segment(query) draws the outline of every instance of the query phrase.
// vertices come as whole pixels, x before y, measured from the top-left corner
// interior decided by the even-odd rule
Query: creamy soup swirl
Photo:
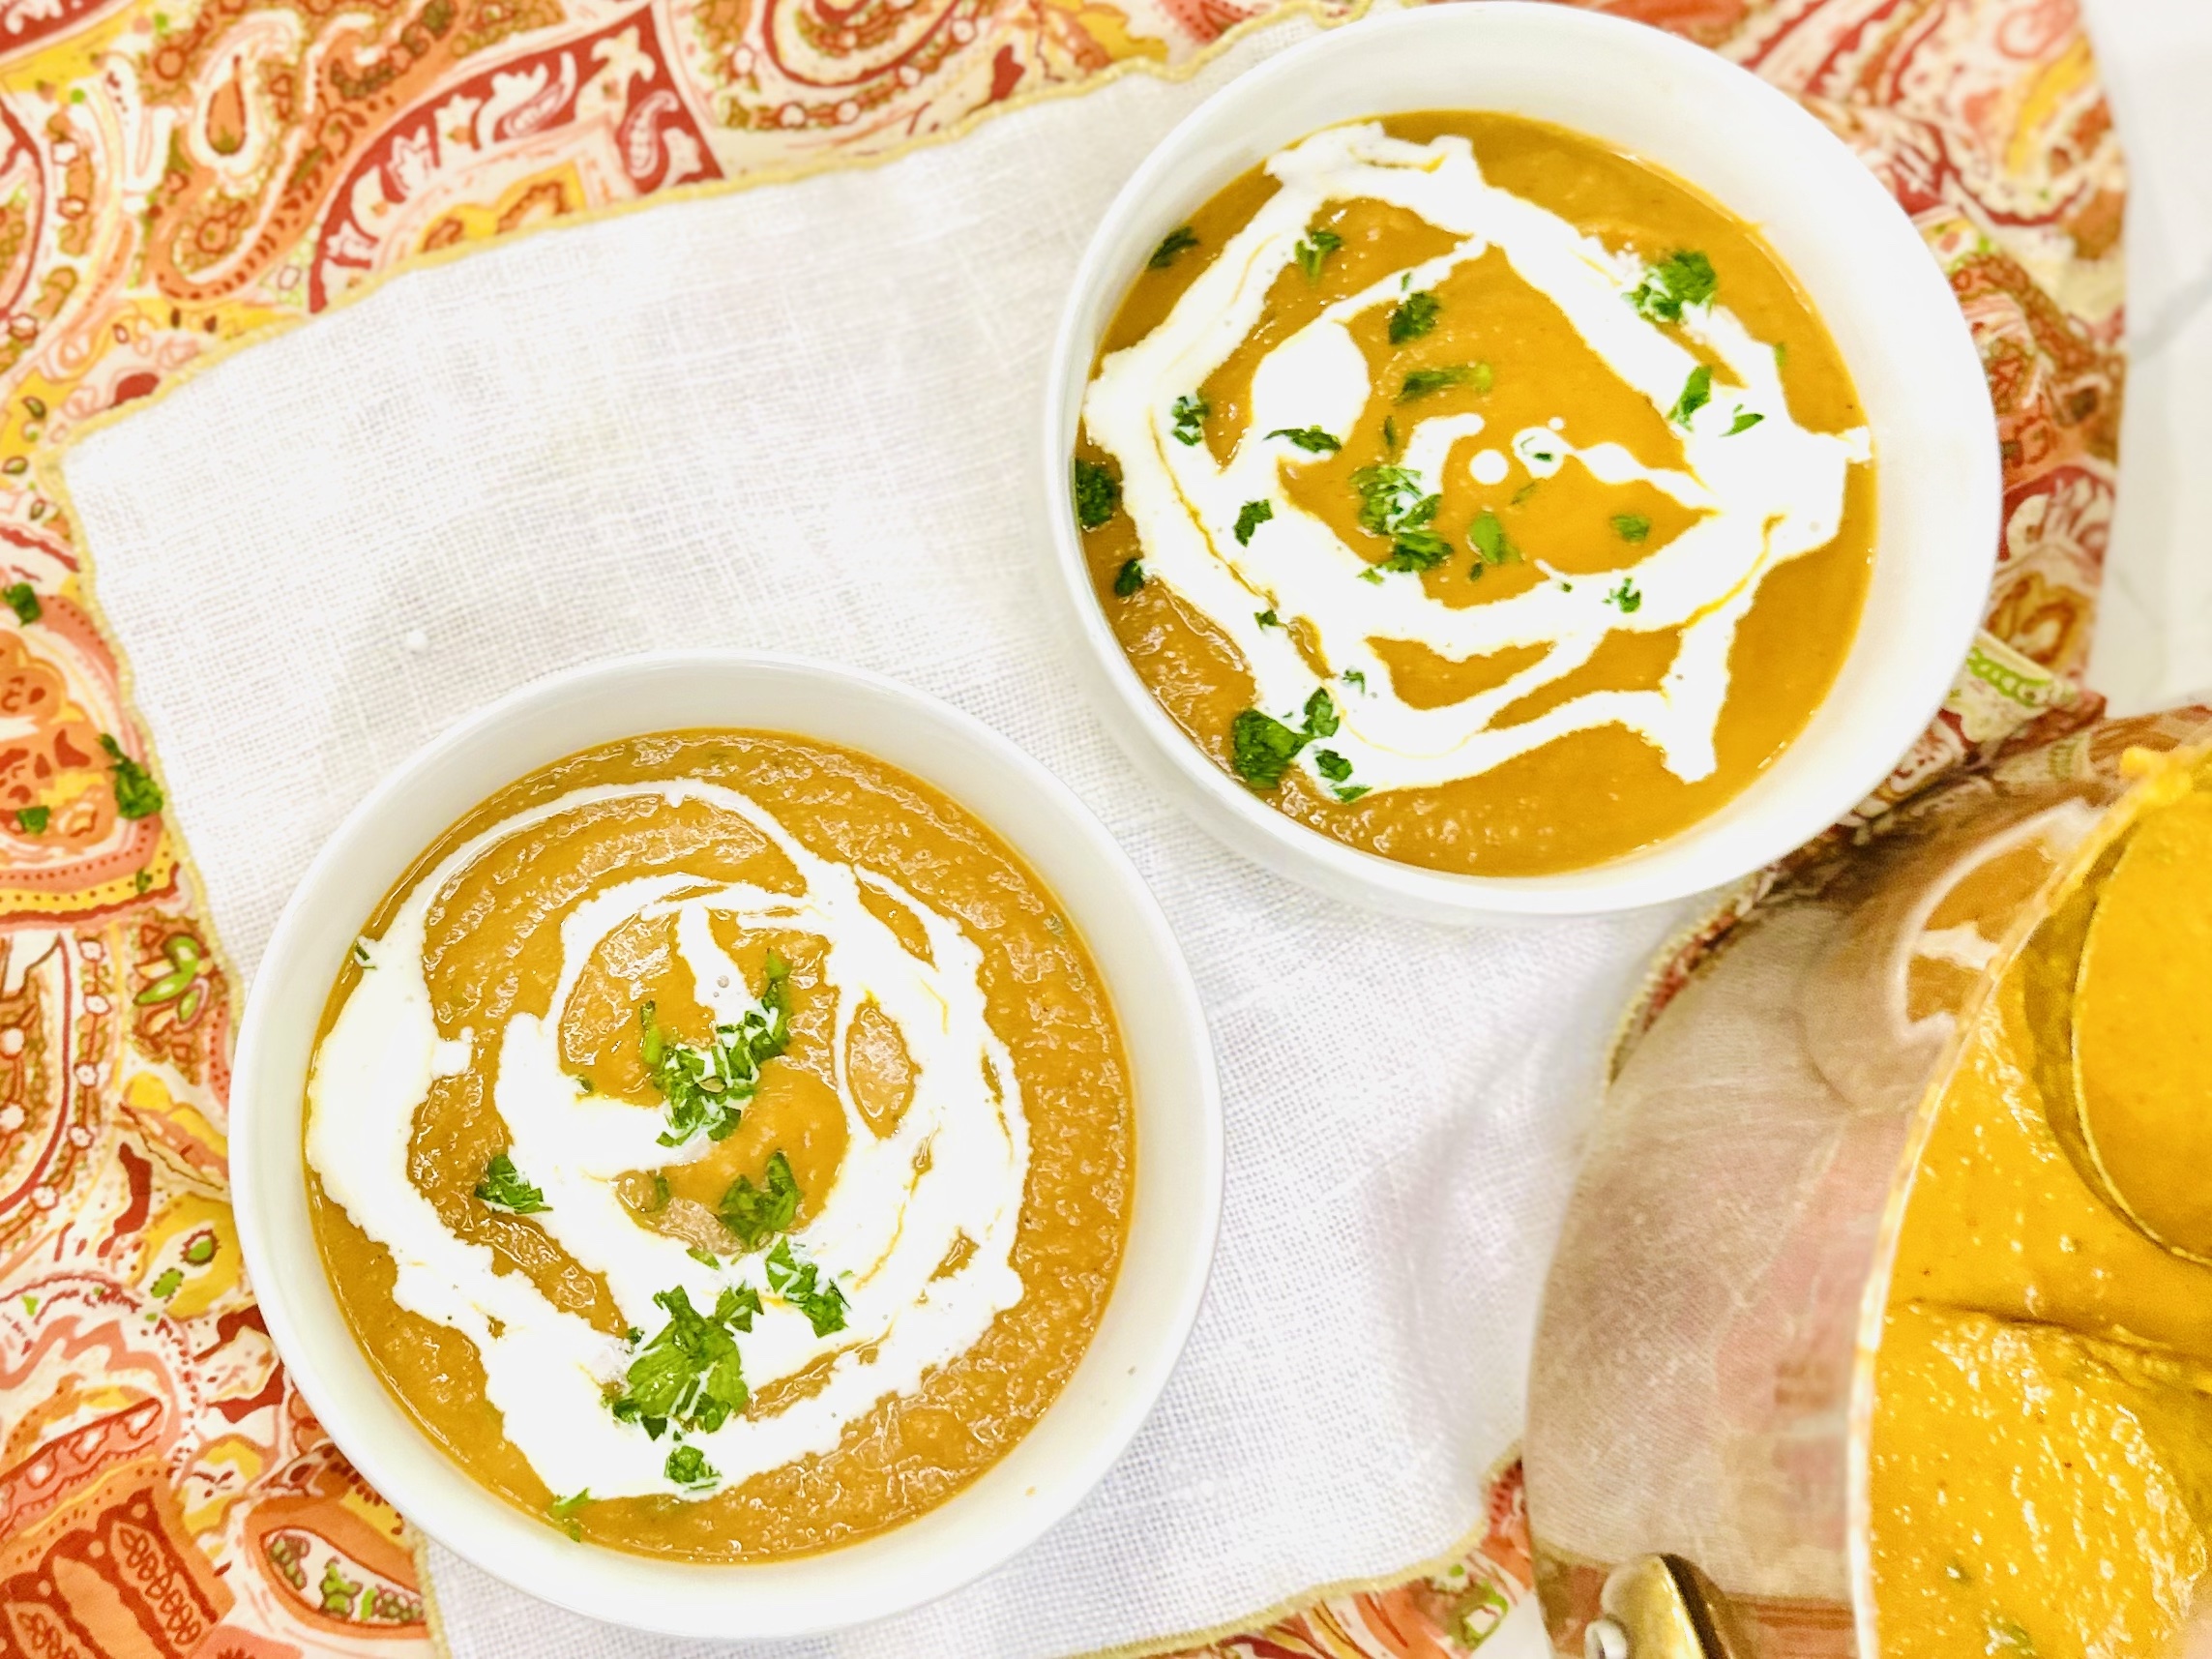
[[[1449,133],[1415,143],[1363,123],[1322,131],[1272,157],[1264,169],[1276,187],[1145,338],[1103,357],[1082,405],[1087,435],[1119,465],[1120,497],[1141,543],[1143,579],[1162,581],[1242,657],[1260,711],[1314,734],[1292,762],[1338,800],[1473,779],[1570,734],[1615,725],[1651,743],[1680,781],[1710,777],[1736,631],[1777,567],[1837,541],[1850,468],[1872,457],[1866,430],[1812,431],[1793,419],[1776,353],[1720,302],[1688,304],[1664,328],[1632,302],[1648,267],[1535,202],[1487,183],[1467,137]],[[1482,604],[1445,604],[1414,571],[1380,568],[1290,496],[1284,478],[1328,459],[1390,388],[1381,388],[1351,328],[1357,319],[1433,288],[1492,249],[1564,314],[1580,340],[1679,434],[1681,465],[1647,465],[1624,445],[1578,432],[1572,405],[1543,424],[1493,432],[1479,412],[1421,418],[1418,403],[1398,417],[1409,496],[1498,483],[1513,463],[1542,481],[1575,460],[1601,485],[1646,484],[1692,515],[1691,521],[1617,582],[1573,578],[1542,566],[1547,580]],[[1329,203],[1388,203],[1459,239],[1449,252],[1403,266],[1331,304],[1266,353],[1252,373],[1247,430],[1224,459],[1194,436],[1192,395],[1260,325],[1281,273],[1315,253],[1309,229]],[[1540,646],[1535,660],[1470,696],[1444,702],[1401,697],[1375,641],[1413,641],[1453,663]],[[1677,633],[1670,665],[1655,686],[1582,690],[1523,720],[1498,717],[1587,666],[1610,637]]]
[[[717,783],[677,780],[576,788],[482,830],[413,885],[379,935],[357,946],[361,971],[324,1034],[310,1081],[307,1156],[325,1192],[397,1264],[393,1302],[468,1338],[505,1432],[550,1492],[606,1499],[654,1494],[691,1500],[838,1445],[850,1424],[970,1348],[1025,1289],[1012,1259],[1030,1159],[1029,1127],[1016,1063],[987,1020],[982,953],[958,922],[884,874],[817,856],[745,792]],[[618,1193],[624,1177],[670,1170],[710,1151],[708,1135],[675,1136],[668,1113],[589,1093],[563,1062],[560,1024],[588,961],[626,924],[670,920],[680,960],[720,1030],[773,1023],[777,1011],[715,936],[717,917],[741,929],[819,939],[822,975],[833,991],[837,1094],[846,1118],[845,1153],[817,1213],[776,1245],[723,1258],[640,1224]],[[669,871],[605,882],[559,921],[559,974],[547,1016],[516,1012],[500,1027],[440,1038],[425,970],[426,918],[450,882],[502,841],[582,810],[632,800],[725,812],[773,845],[802,877],[798,894]],[[486,1048],[514,1167],[541,1198],[529,1219],[605,1287],[633,1331],[625,1341],[549,1300],[525,1273],[496,1270],[492,1251],[456,1235],[409,1174],[412,1129],[435,1080],[465,1068]],[[760,1305],[734,1340],[750,1388],[806,1375],[810,1386],[770,1415],[735,1411],[715,1427],[655,1431],[611,1409],[644,1344],[670,1322],[667,1295],[678,1288],[702,1317],[732,1291]],[[911,1059],[912,1098],[887,1135],[866,1121],[849,1074],[853,1023],[870,1007],[894,1023]],[[796,1291],[792,1271],[812,1268],[815,1305],[835,1288],[840,1318],[824,1330]],[[870,903],[870,891],[918,922],[927,945],[911,950]]]

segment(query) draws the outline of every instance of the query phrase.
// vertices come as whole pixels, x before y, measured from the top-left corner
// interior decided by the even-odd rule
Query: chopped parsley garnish
[[[1362,499],[1358,518],[1363,529],[1391,538],[1391,551],[1382,564],[1383,569],[1401,572],[1426,570],[1445,561],[1451,553],[1451,544],[1430,527],[1441,503],[1440,494],[1425,493],[1419,473],[1393,464],[1358,468],[1350,482]]]
[[[1399,448],[1399,440],[1394,418],[1386,416],[1382,430],[1382,437],[1386,454],[1395,455]]]
[[[1462,385],[1470,385],[1479,393],[1488,393],[1493,385],[1493,371],[1486,362],[1470,365],[1457,365],[1413,370],[1405,375],[1396,400],[1401,404],[1442,390]]]
[[[18,581],[0,589],[0,596],[15,613],[21,624],[27,626],[38,621],[43,613],[43,606],[38,595],[28,581]]]
[[[1249,708],[1237,716],[1231,726],[1232,765],[1238,776],[1252,787],[1265,789],[1278,785],[1288,766],[1309,742],[1333,735],[1340,727],[1340,718],[1325,687],[1315,691],[1306,704],[1302,726],[1295,728],[1257,710]]]
[[[1606,594],[1607,602],[1615,605],[1625,614],[1635,613],[1640,607],[1642,596],[1636,586],[1632,578],[1624,578],[1619,586]]]
[[[1758,412],[1739,411],[1725,436],[1737,435],[1760,424],[1765,417]]]
[[[697,1246],[689,1246],[686,1252],[692,1259],[711,1269],[721,1269],[722,1262],[719,1257]]]
[[[1520,552],[1506,534],[1494,513],[1486,511],[1476,517],[1469,528],[1469,539],[1478,555],[1475,573],[1478,577],[1482,569],[1520,561]]]
[[[1537,492],[1541,480],[1533,479],[1518,489],[1510,500],[1509,505],[1516,507],[1521,506]]]
[[[1291,727],[1256,710],[1249,708],[1236,716],[1231,727],[1232,765],[1238,776],[1253,788],[1271,788],[1279,785],[1285,770],[1308,740]]]
[[[44,806],[34,806],[15,810],[15,816],[19,830],[28,835],[41,835],[47,829],[50,818],[50,808]]]
[[[1323,778],[1333,783],[1342,783],[1350,777],[1352,770],[1351,763],[1332,750],[1318,750],[1314,755],[1315,768]]]
[[[1362,669],[1346,669],[1340,676],[1342,681],[1363,691],[1366,689],[1366,677]]]
[[[1669,419],[1677,424],[1687,427],[1696,413],[1710,401],[1713,377],[1711,367],[1701,364],[1692,371],[1676,403],[1669,414]]]
[[[502,1151],[489,1159],[484,1178],[474,1188],[475,1197],[492,1208],[518,1215],[541,1212],[548,1209],[542,1191],[522,1177],[508,1152]]]
[[[679,1445],[670,1451],[664,1466],[664,1473],[667,1479],[682,1487],[699,1487],[719,1480],[719,1473],[707,1461],[704,1455],[695,1445]]]
[[[761,1065],[782,1053],[789,1043],[788,963],[772,949],[766,956],[764,988],[756,1006],[746,1011],[737,1023],[717,1025],[711,1049],[698,1049],[674,1041],[658,1025],[656,1004],[648,999],[639,1008],[641,1055],[647,1076],[665,1101],[671,1128],[658,1138],[664,1145],[680,1145],[703,1130],[713,1141],[725,1139],[735,1128],[758,1085]]]
[[[1183,444],[1194,446],[1203,439],[1203,421],[1211,414],[1210,402],[1201,396],[1194,394],[1178,397],[1171,407],[1173,422],[1172,435]]]
[[[1240,510],[1234,527],[1235,538],[1240,546],[1249,546],[1251,538],[1258,526],[1271,520],[1273,517],[1272,503],[1263,499],[1245,502]]]
[[[679,1286],[657,1294],[654,1301],[669,1315],[669,1321],[643,1348],[625,1373],[625,1387],[609,1404],[616,1419],[639,1424],[655,1439],[672,1423],[690,1432],[712,1433],[750,1402],[734,1334],[751,1331],[752,1318],[762,1311],[758,1294],[749,1285],[723,1289],[711,1317],[693,1310],[685,1288]]]
[[[1147,262],[1148,270],[1163,270],[1171,266],[1182,252],[1199,245],[1199,239],[1191,224],[1183,224],[1170,231],[1151,254]]]
[[[113,789],[118,815],[127,819],[140,819],[160,812],[163,805],[163,792],[144,766],[125,754],[113,735],[103,733],[101,745],[110,758]]]
[[[1145,584],[1146,579],[1140,558],[1132,558],[1124,562],[1117,573],[1112,585],[1112,591],[1117,597],[1127,598],[1133,595]]]
[[[1717,292],[1718,281],[1713,265],[1703,252],[1679,250],[1658,263],[1648,266],[1640,284],[1628,295],[1630,303],[1650,321],[1680,323],[1685,306],[1709,304]]]
[[[1118,508],[1121,495],[1120,482],[1106,466],[1078,457],[1074,462],[1074,499],[1079,527],[1086,531],[1098,529],[1110,520]]]
[[[550,1518],[562,1524],[563,1529],[573,1539],[581,1540],[581,1526],[574,1518],[577,1510],[591,1500],[590,1490],[586,1488],[568,1497],[556,1497],[548,1504],[547,1513]]]
[[[1308,427],[1301,429],[1278,429],[1266,434],[1268,438],[1284,438],[1302,450],[1314,454],[1334,454],[1342,448],[1340,440],[1317,427]]]
[[[1392,310],[1388,321],[1388,340],[1395,346],[1427,335],[1434,328],[1441,306],[1433,293],[1424,290],[1409,294]]]
[[[1318,281],[1322,265],[1327,257],[1342,246],[1342,237],[1325,228],[1310,227],[1305,240],[1296,245],[1294,254],[1297,264],[1310,282]]]
[[[1622,514],[1613,516],[1610,521],[1612,529],[1621,540],[1633,544],[1643,543],[1650,533],[1651,523],[1647,517],[1637,514]]]
[[[1338,801],[1348,804],[1371,792],[1371,785],[1353,785],[1346,787],[1337,787],[1333,791]]]
[[[795,1219],[801,1194],[784,1152],[778,1150],[769,1159],[759,1188],[745,1176],[739,1176],[723,1197],[718,1212],[725,1228],[749,1252],[762,1248],[772,1237],[789,1230]]]
[[[1262,628],[1271,627],[1281,628],[1283,625],[1276,611],[1271,607],[1254,613],[1255,623]]]
[[[1424,498],[1422,477],[1412,470],[1393,465],[1379,465],[1360,468],[1351,475],[1351,486],[1361,498],[1359,521],[1362,528],[1376,534],[1389,534],[1403,515]]]
[[[832,1281],[817,1288],[818,1267],[812,1262],[800,1263],[791,1253],[790,1241],[786,1236],[766,1258],[765,1268],[771,1289],[808,1318],[817,1338],[844,1328],[847,1303],[840,1288]]]
[[[1451,544],[1440,534],[1427,527],[1414,526],[1394,532],[1391,552],[1380,568],[1395,572],[1412,572],[1425,571],[1444,562],[1452,552]],[[1433,496],[1425,499],[1430,503],[1439,499]]]
[[[351,952],[354,962],[365,968],[372,968],[374,964],[364,940],[357,938],[351,947]]]

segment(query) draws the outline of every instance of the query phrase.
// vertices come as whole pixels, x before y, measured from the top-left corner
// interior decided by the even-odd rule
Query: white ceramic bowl
[[[611,1622],[703,1639],[786,1637],[863,1622],[936,1598],[1008,1559],[1069,1512],[1127,1445],[1166,1379],[1198,1307],[1217,1232],[1223,1138],[1215,1065],[1195,990],[1164,917],[1118,845],[1064,786],[1006,739],[946,705],[884,678],[786,658],[723,652],[622,658],[540,680],[496,702],[426,748],[354,810],[313,861],[276,927],[245,1012],[230,1100],[232,1195],[246,1261],[274,1343],[315,1413],[365,1476],[412,1522],[477,1565],[536,1596]],[[1048,1411],[1003,1460],[943,1505],[891,1531],[826,1554],[754,1565],[712,1566],[664,1561],[576,1543],[477,1485],[420,1434],[380,1383],[342,1319],[310,1230],[302,1142],[304,1081],[324,998],[366,917],[420,852],[495,789],[541,765],[598,743],[668,728],[722,726],[785,731],[855,747],[934,785],[999,833],[1057,895],[1104,975],[1133,1065],[1137,1155],[1131,1230],[1115,1291],[1083,1360]]]
[[[1117,196],[1086,252],[1060,325],[1047,395],[1043,458],[1053,529],[1053,577],[1090,695],[1134,759],[1224,843],[1279,873],[1343,900],[1434,920],[1592,912],[1659,904],[1729,881],[1777,859],[1833,823],[1882,782],[1941,705],[1982,615],[1999,537],[2000,473],[1993,415],[1976,351],[1942,272],[1902,211],[1840,139],[1785,96],[1710,52],[1656,29],[1562,5],[1489,0],[1431,6],[1343,26],[1263,64],[1216,94],[1166,136]],[[1351,848],[1284,817],[1213,764],[1160,708],[1121,651],[1092,593],[1070,500],[1070,459],[1095,347],[1128,285],[1164,235],[1228,181],[1315,129],[1368,116],[1437,108],[1502,111],[1549,121],[1619,146],[1691,182],[1758,227],[1811,295],[1851,369],[1873,433],[1879,473],[1878,546],[1863,621],[1835,687],[1795,743],[1726,807],[1662,844],[1587,870],[1544,876],[1485,878],[1429,871]]]

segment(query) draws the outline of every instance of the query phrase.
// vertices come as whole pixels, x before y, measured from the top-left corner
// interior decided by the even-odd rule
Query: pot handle
[[[1687,1560],[1674,1555],[1651,1555],[1623,1563],[1608,1575],[1601,1591],[1601,1615],[1584,1629],[1585,1659],[1751,1659],[1753,1651],[1735,1631],[1725,1598],[1715,1585]]]

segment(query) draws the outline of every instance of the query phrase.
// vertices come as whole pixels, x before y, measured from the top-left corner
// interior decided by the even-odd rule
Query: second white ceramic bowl
[[[1090,695],[1135,762],[1226,844],[1281,874],[1344,900],[1434,920],[1594,912],[1661,904],[1733,880],[1782,856],[1835,822],[1884,780],[1939,708],[1981,619],[1999,538],[2000,472],[1993,414],[1976,350],[1943,274],[1905,216],[1845,145],[1790,99],[1711,52],[1656,29],[1563,5],[1486,0],[1423,8],[1344,26],[1270,60],[1216,94],[1162,142],[1114,200],[1081,262],[1056,341],[1044,425],[1044,468],[1053,525],[1052,577]],[[1556,123],[1642,157],[1704,191],[1760,230],[1810,294],[1850,366],[1873,435],[1879,471],[1878,548],[1864,617],[1837,683],[1799,738],[1741,794],[1710,817],[1658,845],[1590,869],[1539,877],[1484,878],[1430,871],[1355,849],[1292,822],[1213,764],[1158,705],[1122,652],[1094,597],[1070,502],[1070,461],[1095,347],[1126,289],[1161,238],[1223,186],[1285,145],[1330,124],[1427,108],[1500,111]]]
[[[488,707],[425,749],[353,811],[314,861],[284,909],[255,977],[242,1025],[230,1100],[231,1190],[246,1263],[275,1346],[320,1421],[363,1474],[413,1523],[482,1568],[544,1599],[606,1621],[720,1642],[814,1633],[889,1615],[946,1593],[1011,1557],[1072,1508],[1121,1452],[1164,1385],[1195,1315],[1209,1268],[1220,1210],[1223,1146],[1216,1071],[1199,999],[1163,915],[1120,848],[1062,785],[1007,740],[954,709],[885,678],[791,659],[712,652],[621,658],[534,682]],[[1047,883],[1090,949],[1119,1020],[1133,1074],[1136,1152],[1131,1229],[1114,1292],[1082,1362],[1044,1416],[1007,1456],[944,1504],[891,1531],[819,1555],[749,1565],[710,1566],[656,1559],[577,1543],[475,1484],[416,1428],[374,1375],[338,1309],[310,1227],[303,1150],[304,1083],[324,999],[366,918],[423,849],[505,783],[586,747],[643,733],[702,726],[780,730],[856,748],[932,784],[994,829]]]

